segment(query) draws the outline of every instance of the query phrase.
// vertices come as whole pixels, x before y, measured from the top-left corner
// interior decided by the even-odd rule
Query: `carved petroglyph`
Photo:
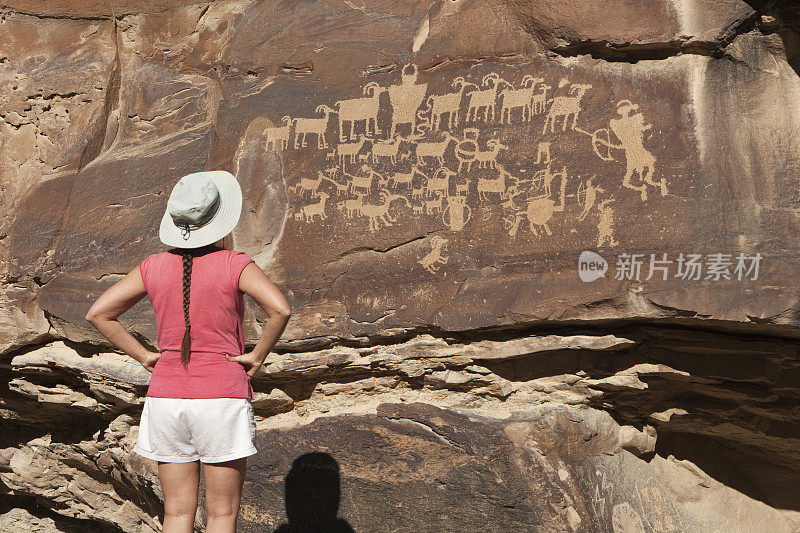
[[[648,531],[652,531],[656,533],[671,533],[684,531],[683,525],[674,502],[670,496],[662,492],[663,489],[653,485],[646,486],[637,481],[636,486],[640,509],[645,510],[644,519],[649,526]]]
[[[585,103],[593,101],[592,84],[562,76],[555,79],[518,69],[494,70],[476,78],[461,74],[449,80],[436,80],[436,86],[450,88],[430,91],[431,79],[419,80],[424,74],[411,62],[399,70],[399,83],[368,82],[361,87],[362,97],[340,99],[315,106],[316,116],[292,118],[284,112],[279,125],[267,129],[267,149],[279,151],[288,164],[298,160],[305,166],[286,190],[302,205],[293,207],[293,220],[305,223],[329,223],[330,215],[354,223],[365,218],[370,233],[397,224],[405,216],[436,216],[443,228],[456,233],[471,224],[481,202],[499,206],[502,226],[513,239],[526,227],[534,238],[552,237],[555,221],[596,224],[598,246],[620,244],[614,237],[613,203],[625,190],[634,190],[637,201],[647,201],[649,187],[658,187],[662,196],[669,194],[665,178],[656,179],[656,156],[646,148],[645,136],[654,130],[637,104],[629,100],[618,100],[615,113],[589,128]],[[587,180],[569,174],[576,156],[583,160],[592,152],[599,158],[601,167]],[[438,248],[422,267],[435,272],[435,258]],[[478,218],[487,221],[498,212],[483,210]],[[317,137],[316,147],[306,141],[309,134]],[[586,146],[585,153],[573,153],[580,146]],[[589,136],[589,144],[578,141]]]
[[[392,108],[392,121],[389,133],[390,138],[394,137],[398,125],[411,124],[411,135],[416,133],[418,113],[418,109],[425,98],[427,90],[427,83],[417,84],[418,69],[417,65],[411,65],[413,68],[410,74],[402,74],[402,79],[401,84],[389,86],[387,90],[389,95]],[[403,70],[405,71],[409,65],[406,65]]]
[[[451,142],[457,142],[459,141],[448,132],[443,131],[444,139],[438,142],[421,142],[416,145],[416,156],[418,164],[425,164],[425,157],[433,158],[437,159],[439,165],[444,165],[444,154]]]
[[[288,145],[290,137],[290,128],[293,120],[289,116],[285,116],[281,119],[284,124],[283,126],[278,126],[267,128],[266,135],[266,148],[276,150],[285,150]],[[279,147],[276,145],[280,143]]]
[[[496,72],[492,72],[483,76],[481,86],[488,86],[488,89],[478,90],[468,93],[469,101],[466,122],[473,121],[477,121],[478,112],[483,108],[483,121],[488,122],[494,120],[494,115],[498,90],[500,83],[513,89],[513,85],[504,80]]]
[[[640,515],[633,508],[628,502],[623,502],[615,505],[612,512],[612,525],[614,533],[647,533]]]
[[[294,118],[292,121],[295,126],[294,149],[299,148],[298,141],[302,138],[302,147],[306,147],[306,135],[309,133],[317,135],[318,149],[328,148],[324,135],[327,129],[330,115],[333,111],[328,105],[322,104],[317,107],[316,112],[324,114],[324,118]]]
[[[591,176],[586,182],[582,182],[579,186],[577,194],[578,203],[583,206],[583,210],[577,218],[582,221],[587,215],[596,202],[598,193],[604,192],[604,189],[598,186],[593,185],[592,182],[595,176]]]
[[[372,137],[381,133],[377,125],[380,100],[380,94],[388,89],[373,81],[366,84],[363,88],[363,95],[369,95],[365,98],[359,98],[336,101],[334,105],[339,115],[339,141],[343,142],[348,139],[352,139],[356,123],[363,121],[367,132],[365,136],[369,136],[370,125],[372,125]],[[348,136],[344,136],[344,123],[349,123],[349,132]]]
[[[442,255],[442,251],[448,242],[446,238],[436,235],[430,239],[431,246],[431,250],[421,258],[418,262],[424,268],[430,272],[435,273],[439,270],[440,266],[446,264],[449,260],[449,256]]]
[[[467,82],[460,76],[454,79],[451,85],[459,91],[437,95],[430,95],[426,101],[426,107],[418,112],[418,117],[423,121],[420,125],[421,131],[414,131],[418,134],[424,134],[425,130],[438,131],[441,125],[442,116],[447,114],[448,122],[448,127],[451,131],[458,126],[458,114],[462,97],[465,90],[469,87],[479,88],[476,84]],[[429,117],[426,121],[425,117],[426,113]]]
[[[397,158],[400,146],[404,140],[404,138],[395,134],[392,142],[377,141],[372,144],[371,149],[372,162],[376,163],[379,157],[388,157],[393,165],[397,163]]]
[[[511,112],[518,108],[521,112],[522,121],[528,122],[531,118],[535,95],[534,90],[539,82],[543,82],[543,78],[535,78],[531,75],[525,75],[521,82],[521,88],[505,88],[500,91],[499,95],[502,99],[501,114],[501,123],[511,123]]]
[[[565,131],[570,118],[572,118],[572,130],[576,126],[578,114],[581,110],[580,101],[588,90],[592,88],[592,85],[586,84],[571,84],[567,79],[562,79],[559,83],[559,88],[570,84],[568,95],[564,95],[555,97],[550,100],[552,102],[543,127],[543,134],[546,133],[549,125],[552,132],[555,132],[555,123],[557,119],[563,119],[562,127],[562,131]]]

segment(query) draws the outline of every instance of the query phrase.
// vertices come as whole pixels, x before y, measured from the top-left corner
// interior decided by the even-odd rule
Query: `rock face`
[[[791,2],[583,1],[276,2],[34,2],[9,0],[0,11],[0,368],[5,378],[0,394],[0,531],[159,531],[164,509],[155,463],[132,453],[149,373],[113,348],[83,318],[93,299],[150,254],[163,250],[156,233],[171,187],[182,175],[202,169],[228,169],[243,185],[244,207],[233,246],[250,254],[286,295],[294,312],[281,341],[254,382],[260,453],[250,459],[240,522],[242,531],[295,531],[314,521],[333,531],[800,531],[800,431],[797,291],[800,134],[800,10]],[[157,349],[154,315],[146,298],[121,318],[142,343]],[[266,315],[248,299],[247,342],[254,345]]]

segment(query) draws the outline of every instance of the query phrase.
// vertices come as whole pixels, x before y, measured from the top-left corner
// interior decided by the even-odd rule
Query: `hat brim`
[[[240,218],[242,207],[242,194],[240,184],[231,173],[221,170],[216,171],[207,171],[195,173],[207,175],[213,180],[218,190],[220,198],[219,208],[208,222],[200,228],[192,229],[186,237],[182,235],[180,227],[175,225],[169,212],[166,208],[160,224],[159,235],[161,242],[169,246],[181,248],[198,248],[218,241],[230,233],[236,226]]]

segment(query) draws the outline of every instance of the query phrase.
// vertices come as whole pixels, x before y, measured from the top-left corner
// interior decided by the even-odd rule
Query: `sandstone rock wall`
[[[800,464],[797,310],[800,134],[800,10],[791,2],[435,0],[426,2],[92,1],[33,2],[9,0],[0,10],[0,371],[5,379],[0,398],[0,531],[159,531],[162,498],[154,464],[132,453],[149,373],[112,348],[83,318],[92,301],[149,254],[163,250],[156,233],[171,187],[180,176],[201,169],[228,169],[241,182],[245,204],[233,245],[251,255],[288,297],[294,316],[254,384],[260,453],[250,460],[241,518],[243,531],[287,530],[315,512],[305,507],[311,493],[328,503],[339,528],[360,531],[798,531]],[[145,298],[121,318],[142,343],[157,349],[153,311]],[[256,342],[266,315],[248,299],[247,341]],[[580,255],[605,267],[604,275],[591,281],[578,272]]]

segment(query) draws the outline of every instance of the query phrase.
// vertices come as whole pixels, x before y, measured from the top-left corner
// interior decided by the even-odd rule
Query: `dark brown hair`
[[[190,294],[191,276],[194,256],[210,252],[219,249],[230,249],[229,235],[221,239],[222,243],[219,247],[216,243],[211,244],[198,248],[187,249],[185,248],[179,248],[172,251],[182,254],[183,264],[182,289],[183,301],[183,308],[185,327],[185,331],[181,346],[181,364],[188,369],[191,347],[190,324],[189,316]]]
[[[193,256],[190,250],[182,250],[183,262],[183,275],[182,279],[183,287],[183,307],[185,327],[186,328],[181,346],[181,363],[186,369],[189,364],[191,343],[190,335],[189,307],[191,275],[193,260]]]

